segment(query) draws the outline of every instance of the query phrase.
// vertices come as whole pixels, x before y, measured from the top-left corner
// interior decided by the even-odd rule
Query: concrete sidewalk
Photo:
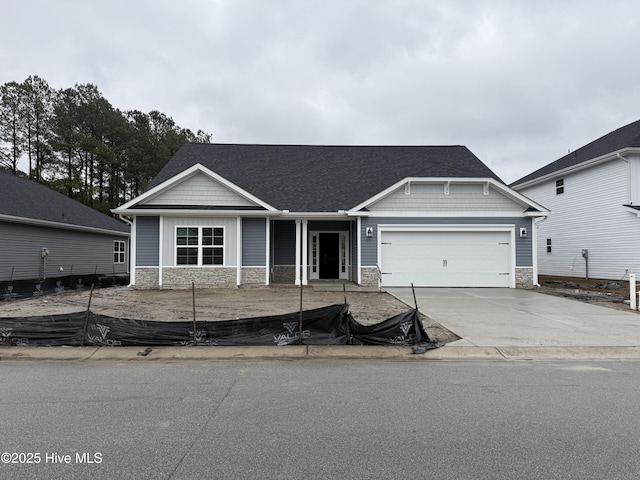
[[[564,359],[585,361],[590,360],[640,360],[640,347],[496,347],[446,346],[419,354],[413,354],[411,347],[397,346],[306,346],[260,346],[238,347],[227,346],[205,347],[155,347],[145,356],[137,355],[146,349],[142,347],[0,347],[0,361],[30,360],[39,361],[115,361],[126,362],[199,360],[200,361],[287,359],[376,359],[400,361],[476,361],[559,360]]]

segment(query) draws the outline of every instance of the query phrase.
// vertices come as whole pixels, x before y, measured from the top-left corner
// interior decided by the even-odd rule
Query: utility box
[[[582,254],[581,252],[582,257],[586,259],[587,257],[588,259],[588,249],[582,249]]]

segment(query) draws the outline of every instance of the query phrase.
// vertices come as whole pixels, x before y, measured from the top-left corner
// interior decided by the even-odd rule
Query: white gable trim
[[[370,206],[396,191],[400,188],[409,183],[418,183],[441,184],[445,185],[445,188],[451,184],[482,184],[487,191],[490,186],[510,199],[522,205],[525,209],[534,208],[539,212],[527,212],[527,216],[547,216],[550,212],[545,208],[521,194],[492,178],[462,178],[432,177],[408,177],[403,179],[362,203],[349,210],[348,214],[357,215],[359,211]]]
[[[174,176],[162,183],[151,189],[112,211],[119,214],[129,214],[131,208],[170,189],[195,174],[201,173],[218,182],[240,196],[269,211],[277,212],[278,210],[255,196],[207,168],[198,163]],[[150,205],[148,210],[153,210],[153,206]],[[141,210],[133,210],[138,214]]]

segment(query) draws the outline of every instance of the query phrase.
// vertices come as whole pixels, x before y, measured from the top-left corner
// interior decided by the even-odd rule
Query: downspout
[[[132,276],[132,270],[134,270],[135,260],[135,253],[133,247],[132,249],[134,234],[134,230],[133,221],[128,219],[124,215],[120,214],[117,216],[124,222],[130,226],[130,235],[128,240],[129,254],[129,259],[128,272],[130,275],[130,282],[128,286],[131,287],[133,286],[135,275],[135,271]]]
[[[532,240],[533,266],[533,283],[535,287],[540,287],[538,274],[538,232],[539,224],[548,219],[547,215],[542,217],[537,217],[533,218],[533,236]]]

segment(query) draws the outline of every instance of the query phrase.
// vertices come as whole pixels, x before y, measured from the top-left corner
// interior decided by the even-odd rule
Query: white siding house
[[[512,188],[548,208],[551,213],[548,219],[538,224],[538,237],[537,248],[539,274],[546,275],[622,280],[630,273],[640,273],[640,122],[634,122],[603,137],[519,180],[512,184]]]

